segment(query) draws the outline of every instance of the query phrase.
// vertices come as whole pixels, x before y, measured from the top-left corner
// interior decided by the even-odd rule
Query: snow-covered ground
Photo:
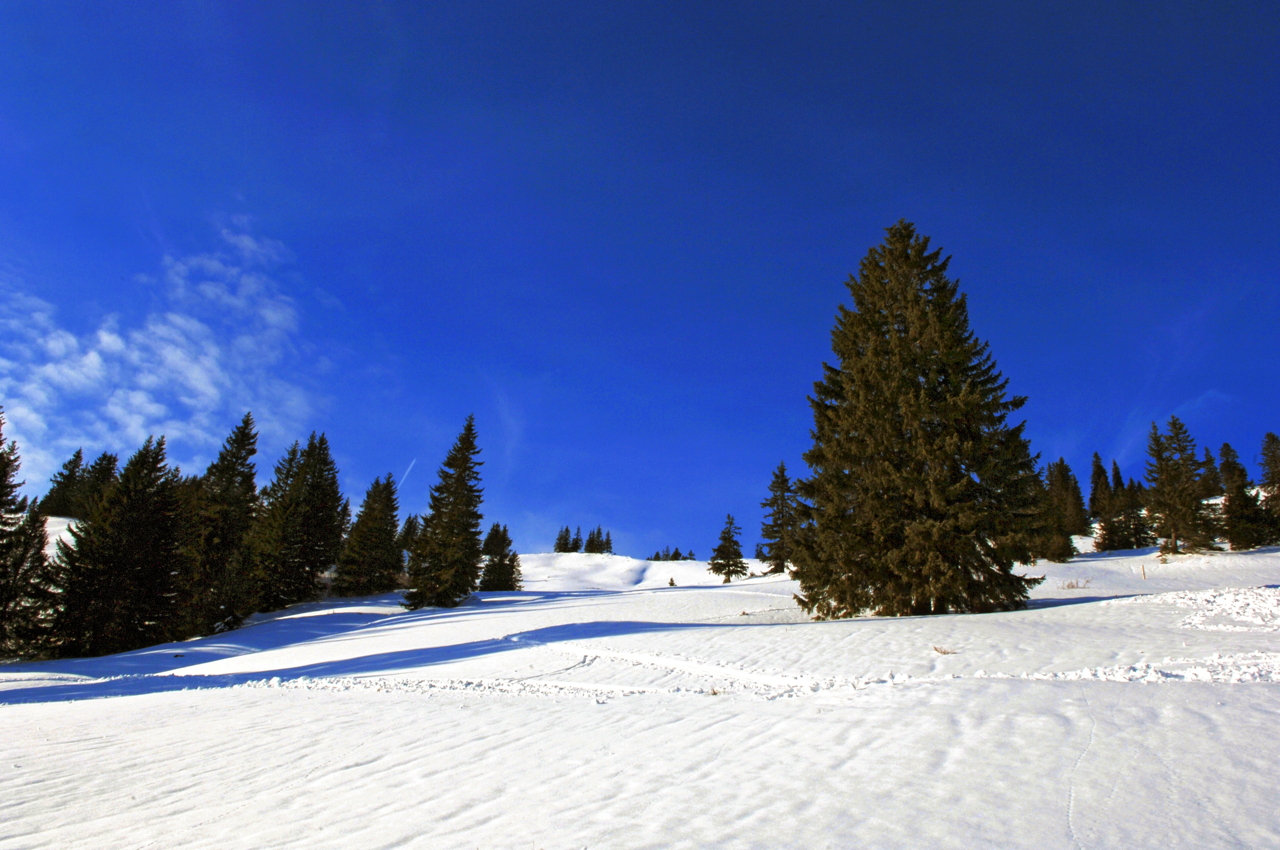
[[[404,612],[393,596],[300,605],[225,635],[102,658],[0,668],[0,847],[416,848],[745,847],[1280,847],[1276,770],[1280,751],[1280,549],[1160,559],[1154,552],[1084,554],[1068,565],[1038,564],[1047,575],[1026,612],[809,623],[791,598],[797,586],[780,575],[722,585],[698,562],[653,563],[615,556],[526,555],[524,592],[480,594],[460,609]]]

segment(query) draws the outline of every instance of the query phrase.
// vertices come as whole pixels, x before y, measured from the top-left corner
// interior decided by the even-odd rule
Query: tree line
[[[325,435],[312,433],[304,444],[296,441],[275,465],[269,483],[256,487],[257,434],[252,416],[247,413],[203,474],[189,476],[168,462],[165,438],[149,438],[124,464],[107,452],[87,465],[78,449],[54,476],[43,500],[19,497],[19,446],[3,440],[4,418],[0,412],[0,655],[29,657],[102,655],[236,628],[249,616],[329,595],[357,597],[405,588],[405,607],[455,606],[476,590],[518,590],[521,584],[520,562],[506,526],[495,522],[482,537],[482,494],[474,419],[470,417],[441,467],[426,512],[400,521],[396,482],[391,474],[373,480],[355,517],[339,488],[338,471]],[[47,516],[77,519],[49,558],[47,554]]]
[[[554,542],[553,553],[560,553],[614,554],[611,532],[605,530],[600,526],[589,532],[584,541],[580,526],[573,531],[566,525],[560,529]]]

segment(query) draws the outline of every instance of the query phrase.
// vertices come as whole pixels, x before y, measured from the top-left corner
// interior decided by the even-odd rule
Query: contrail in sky
[[[416,463],[416,457],[411,462],[405,473],[402,477],[400,484],[402,487],[404,483],[412,469]]]

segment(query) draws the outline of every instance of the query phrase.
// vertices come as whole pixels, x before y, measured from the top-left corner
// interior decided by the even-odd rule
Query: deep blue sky
[[[484,452],[487,515],[510,524],[519,550],[546,550],[560,524],[606,525],[623,553],[642,556],[666,544],[708,555],[727,511],[739,517],[748,550],[758,537],[761,497],[778,460],[800,473],[811,420],[805,398],[829,353],[829,332],[849,274],[891,223],[905,217],[946,251],[969,299],[973,326],[1027,405],[1028,433],[1045,460],[1064,455],[1084,480],[1093,450],[1140,476],[1148,425],[1178,413],[1203,445],[1231,441],[1251,466],[1264,431],[1280,429],[1276,344],[1280,296],[1280,8],[1271,2],[951,3],[104,3],[8,0],[0,13],[0,389],[34,492],[75,447],[130,453],[147,433],[168,433],[175,460],[199,470],[247,406],[263,423],[260,480],[288,442],[314,429],[327,431],[354,503],[375,475],[414,466],[401,493],[405,509],[421,510],[437,467],[468,413],[475,412]]]

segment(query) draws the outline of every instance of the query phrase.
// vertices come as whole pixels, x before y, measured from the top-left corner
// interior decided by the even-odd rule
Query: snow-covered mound
[[[1067,564],[1038,564],[1028,572],[1046,575],[1028,610],[986,615],[809,622],[792,598],[798,587],[784,575],[723,584],[699,562],[652,562],[616,556],[523,555],[524,592],[478,594],[459,608],[404,611],[397,595],[311,603],[263,617],[236,632],[109,657],[0,668],[0,848],[9,847],[734,847],[1280,847],[1280,812],[1274,804],[1280,698],[1280,550],[1160,558],[1154,551],[1085,554]]]

